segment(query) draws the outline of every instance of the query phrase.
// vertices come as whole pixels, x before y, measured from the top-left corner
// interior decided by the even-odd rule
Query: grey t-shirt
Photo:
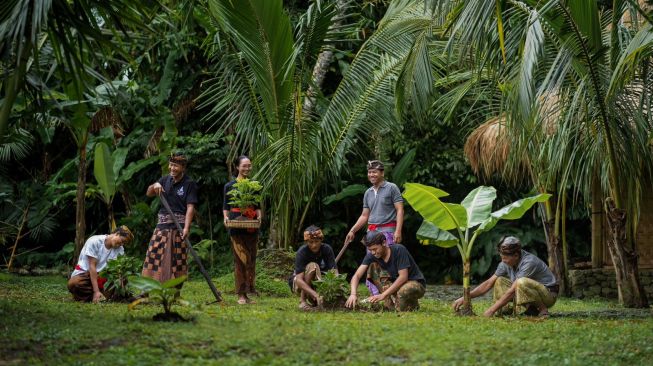
[[[521,249],[521,259],[515,269],[502,262],[500,262],[494,274],[499,277],[507,277],[513,282],[522,277],[526,277],[536,281],[548,287],[557,284],[555,277],[546,264],[536,256]]]
[[[394,183],[384,181],[384,182],[375,193],[374,187],[371,187],[365,192],[364,197],[363,208],[367,208],[371,211],[368,220],[368,224],[384,224],[396,221],[396,211],[394,205],[396,202],[404,202],[399,189]]]

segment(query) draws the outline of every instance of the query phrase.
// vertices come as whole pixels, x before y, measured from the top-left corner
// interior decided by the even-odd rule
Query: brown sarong
[[[188,247],[181,237],[181,233],[175,229],[166,229],[156,228],[151,239],[146,255],[143,267],[142,276],[153,278],[163,283],[168,280],[188,274],[187,259]]]
[[[76,301],[91,302],[93,299],[93,288],[89,273],[88,271],[72,277],[68,280],[67,286],[69,291],[73,296]],[[107,299],[112,297],[110,293],[105,292],[101,285],[104,281],[98,276],[98,286],[100,286],[100,290]]]
[[[248,234],[231,235],[232,249],[234,257],[235,274],[235,292],[239,295],[251,293],[257,294],[255,287],[255,276],[258,233]]]

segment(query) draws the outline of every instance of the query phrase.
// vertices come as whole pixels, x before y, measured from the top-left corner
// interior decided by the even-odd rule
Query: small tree
[[[142,295],[147,295],[136,300],[129,305],[129,310],[133,310],[138,305],[142,303],[147,303],[162,304],[164,312],[155,315],[153,319],[159,321],[181,321],[186,320],[177,313],[171,311],[172,305],[190,306],[189,302],[181,298],[179,286],[186,280],[188,276],[184,275],[179,277],[171,279],[163,283],[151,278],[138,276],[132,276],[128,277],[129,283],[129,287],[140,291]]]
[[[494,187],[481,186],[471,191],[460,204],[442,202],[440,198],[450,195],[437,188],[415,183],[406,183],[406,188],[403,194],[410,204],[425,219],[416,234],[423,244],[435,244],[444,248],[457,247],[461,255],[463,263],[463,305],[458,311],[458,315],[473,315],[470,296],[471,252],[476,239],[481,233],[491,230],[501,219],[510,220],[520,219],[536,202],[545,202],[551,194],[540,194],[518,200],[492,213],[492,204],[496,197],[496,191]]]

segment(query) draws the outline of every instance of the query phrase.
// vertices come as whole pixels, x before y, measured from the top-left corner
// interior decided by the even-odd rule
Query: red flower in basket
[[[256,209],[255,211],[252,207],[248,207],[245,211],[240,214],[250,219],[252,219],[256,218]]]

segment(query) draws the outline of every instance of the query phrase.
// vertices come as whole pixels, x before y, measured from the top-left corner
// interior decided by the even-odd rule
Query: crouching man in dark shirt
[[[505,305],[514,300],[515,305],[527,309],[522,315],[548,317],[548,309],[554,305],[557,299],[559,288],[556,278],[544,262],[536,256],[521,249],[521,243],[517,237],[509,236],[501,239],[497,247],[501,260],[493,276],[479,285],[470,292],[470,297],[474,298],[482,295],[493,289],[494,304],[484,312],[484,316],[489,317],[497,313],[501,315],[514,313],[518,310]],[[454,310],[458,310],[463,304],[462,296],[453,303]]]
[[[372,303],[383,302],[385,308],[390,310],[407,311],[417,310],[419,306],[418,300],[425,295],[425,279],[419,268],[406,248],[400,244],[395,244],[390,247],[386,246],[386,236],[380,231],[369,231],[365,238],[364,243],[369,251],[351,280],[351,286],[350,295],[345,306],[353,309],[357,303],[357,291],[360,279],[367,273],[367,278],[380,290],[380,294],[372,296],[367,300]]]
[[[322,308],[322,298],[318,294],[313,287],[313,281],[321,279],[322,273],[331,270],[337,271],[333,249],[330,245],[322,242],[324,238],[322,231],[319,227],[312,225],[304,230],[304,239],[306,243],[297,250],[295,261],[295,268],[294,272],[289,279],[289,285],[292,292],[300,294],[300,303],[299,308],[302,310],[310,310],[314,308],[307,301],[312,301],[318,308]]]

